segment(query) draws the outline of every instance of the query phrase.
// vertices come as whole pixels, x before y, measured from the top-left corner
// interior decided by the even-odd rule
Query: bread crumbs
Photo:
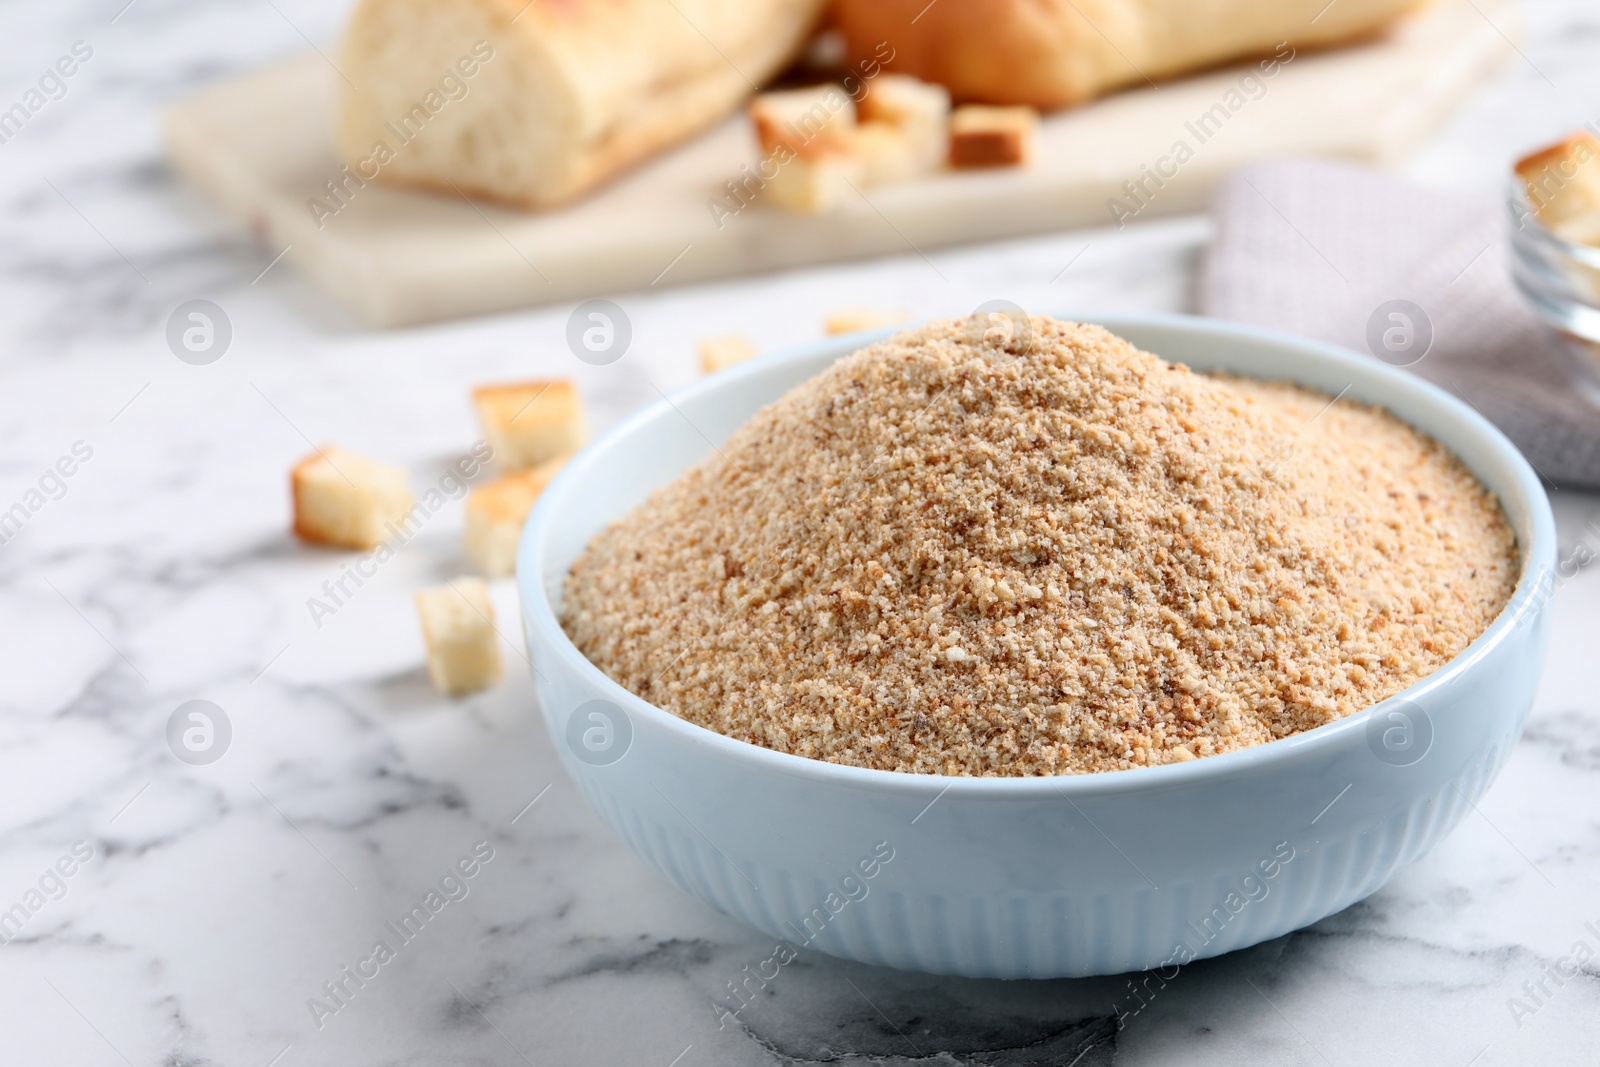
[[[1182,761],[1261,744],[1348,716],[1411,685],[1463,650],[1507,604],[1518,572],[1514,536],[1495,498],[1442,446],[1383,412],[1287,384],[1208,376],[1148,354],[1096,326],[1033,318],[1031,345],[1020,351],[960,320],[933,323],[855,352],[760,411],[729,442],[594,539],[567,576],[561,615],[565,631],[593,663],[635,694],[693,723],[769,749],[852,766],[934,775],[1017,776],[1098,772]]]

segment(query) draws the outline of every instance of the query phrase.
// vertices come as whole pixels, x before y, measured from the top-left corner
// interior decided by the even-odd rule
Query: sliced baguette
[[[525,208],[561,204],[726,115],[802,50],[826,0],[362,0],[350,19],[340,52],[338,145],[356,178],[491,198]]]

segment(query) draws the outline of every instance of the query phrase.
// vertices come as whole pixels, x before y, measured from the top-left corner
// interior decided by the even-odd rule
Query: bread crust
[[[949,0],[929,6],[925,0],[836,0],[835,16],[852,60],[863,60],[886,40],[895,50],[887,68],[945,85],[957,101],[1056,109],[1076,105],[1121,87],[1155,81],[1271,50],[1281,42],[1311,48],[1341,44],[1375,35],[1428,0],[1284,0]]]

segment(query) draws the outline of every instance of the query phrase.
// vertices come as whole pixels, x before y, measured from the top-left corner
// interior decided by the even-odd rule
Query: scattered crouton
[[[1600,141],[1584,131],[1521,159],[1515,165],[1516,172],[1523,182],[1529,200],[1543,225],[1554,229],[1580,229],[1591,232],[1597,226],[1591,218],[1600,214]]]
[[[905,183],[927,170],[924,159],[920,157],[906,134],[896,126],[880,122],[869,122],[857,126],[851,141],[852,156],[862,163],[862,183],[869,186]]]
[[[426,644],[428,672],[435,687],[447,695],[460,695],[488,688],[501,680],[502,668],[493,620],[494,614],[486,583],[480,578],[462,577],[451,583],[418,591],[415,600]]]
[[[496,462],[506,472],[524,470],[581,448],[586,436],[582,407],[575,385],[570,380],[549,380],[486,386],[473,390],[473,399],[484,434],[493,449]]]
[[[942,88],[904,75],[882,75],[867,89],[859,104],[837,84],[759,94],[747,106],[765,161],[762,166],[763,192],[772,205],[798,213],[826,213],[852,198],[861,187],[904,183],[942,166],[948,153],[949,93]],[[771,164],[779,164],[775,178],[765,179]]]
[[[841,335],[876,329],[905,322],[911,317],[907,312],[889,312],[878,309],[861,307],[842,310],[829,315],[824,321],[824,332],[829,335]]]
[[[561,456],[524,471],[515,472],[473,489],[466,502],[464,549],[466,556],[482,573],[490,577],[501,577],[513,574],[523,525],[537,498],[569,457]]]
[[[363,550],[374,548],[383,541],[389,525],[403,519],[414,505],[405,469],[358,455],[336,446],[327,446],[305,457],[292,468],[293,530],[298,537],[307,542]]]
[[[855,103],[839,85],[826,84],[808,88],[760,93],[746,107],[764,155],[785,152],[797,158],[811,160],[847,153],[849,140],[856,121]]]
[[[883,74],[871,83],[858,105],[858,118],[863,121],[883,121],[902,127],[918,125],[941,125],[948,119],[951,105],[949,92],[942,86],[902,74]]]
[[[1039,115],[1032,108],[967,105],[956,109],[951,116],[949,134],[949,163],[954,168],[977,168],[1021,165],[1031,161]]]
[[[873,81],[858,106],[858,119],[863,125],[886,124],[900,131],[919,173],[931,170],[943,163],[947,154],[949,117],[951,105],[949,93],[944,87],[901,74],[883,74]]]
[[[727,334],[704,339],[698,343],[699,366],[703,373],[711,374],[755,357],[756,347],[745,337],[738,334]]]
[[[846,156],[827,156],[813,160],[795,157],[779,167],[776,175],[764,188],[763,195],[776,206],[798,213],[823,214],[859,197],[858,190],[864,182],[864,167],[861,160]]]

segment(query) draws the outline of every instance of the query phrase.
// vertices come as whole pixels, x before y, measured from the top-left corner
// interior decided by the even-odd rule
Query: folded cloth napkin
[[[1587,379],[1600,364],[1600,349],[1587,348],[1547,326],[1528,307],[1510,279],[1509,215],[1498,198],[1465,196],[1419,187],[1360,166],[1291,160],[1240,170],[1223,183],[1213,204],[1217,235],[1205,259],[1199,283],[1199,306],[1206,315],[1307,335],[1404,367],[1460,396],[1503,430],[1547,480],[1567,486],[1600,490],[1600,403]]]

